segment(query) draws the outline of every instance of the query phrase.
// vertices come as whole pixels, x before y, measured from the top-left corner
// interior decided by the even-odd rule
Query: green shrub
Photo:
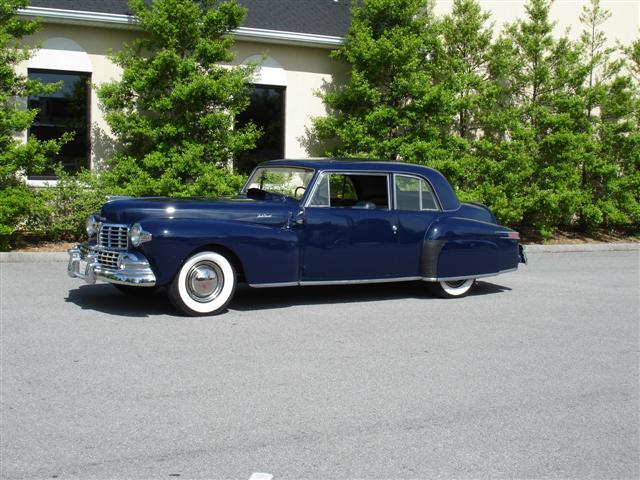
[[[99,210],[105,199],[107,192],[103,183],[98,176],[86,170],[74,175],[67,174],[62,168],[58,168],[56,172],[58,179],[56,186],[40,188],[35,191],[36,203],[40,207],[33,211],[26,222],[25,229],[29,232],[36,235],[41,239],[55,241],[71,241],[79,239],[85,234],[85,221],[90,214]]]

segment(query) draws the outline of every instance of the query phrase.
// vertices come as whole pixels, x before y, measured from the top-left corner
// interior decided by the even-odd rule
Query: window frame
[[[436,192],[431,182],[426,178],[422,176],[413,174],[405,173],[393,173],[393,192],[394,210],[399,211],[419,211],[417,212],[426,211],[442,211],[442,207]],[[420,191],[418,196],[419,200],[419,210],[410,210],[398,209],[396,177],[403,177],[416,179],[420,181],[425,181],[431,189],[432,194],[436,208],[423,208],[422,201],[422,188]]]
[[[304,202],[304,208],[310,207],[313,208],[323,208],[346,209],[347,207],[334,206],[328,205],[310,205],[311,201],[315,195],[316,191],[322,180],[324,175],[339,174],[351,176],[353,175],[368,176],[382,176],[387,178],[387,208],[375,208],[379,211],[393,211],[390,183],[391,176],[389,172],[371,171],[359,171],[337,170],[328,169],[319,171],[314,180],[314,183],[312,188]],[[329,190],[329,203],[330,201],[330,179],[327,183]]]
[[[62,69],[58,70],[42,68],[27,68],[27,79],[31,73],[73,75],[86,78],[87,82],[86,107],[86,132],[87,130],[86,141],[87,145],[86,152],[86,161],[81,167],[91,170],[92,164],[92,143],[91,139],[92,131],[92,111],[91,107],[92,93],[92,83],[93,72],[83,71],[66,70]],[[33,175],[27,173],[25,176],[28,183],[47,182],[57,182],[58,178],[56,175],[37,174]],[[28,141],[33,123],[26,130],[26,140]],[[29,99],[31,96],[26,98],[28,108]]]
[[[239,192],[239,194],[244,194],[246,195],[250,182],[259,168],[272,169],[296,169],[311,172],[312,175],[309,181],[310,186],[314,182],[317,177],[315,168],[300,166],[278,165],[259,165],[254,168],[248,176],[245,182]],[[304,200],[307,193],[305,188],[305,192],[300,199],[296,199],[296,201],[301,202]]]

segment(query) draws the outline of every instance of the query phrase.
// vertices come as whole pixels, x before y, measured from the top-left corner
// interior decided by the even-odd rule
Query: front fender
[[[196,251],[208,248],[222,247],[230,251],[239,259],[247,282],[252,284],[297,282],[299,273],[298,236],[296,232],[286,227],[244,223],[221,220],[207,220],[181,219],[159,220],[151,219],[139,221],[144,229],[152,234],[152,240],[142,244],[139,248],[149,260],[157,278],[157,285],[164,285],[170,283],[182,264]]]

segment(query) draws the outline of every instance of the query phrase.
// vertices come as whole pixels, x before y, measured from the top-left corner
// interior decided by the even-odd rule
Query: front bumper
[[[126,251],[118,252],[117,268],[109,268],[101,264],[99,260],[99,252],[101,247],[93,245],[83,244],[68,250],[69,255],[68,272],[69,277],[81,278],[91,285],[98,280],[118,284],[145,287],[152,287],[156,285],[156,278],[146,257],[139,253]]]

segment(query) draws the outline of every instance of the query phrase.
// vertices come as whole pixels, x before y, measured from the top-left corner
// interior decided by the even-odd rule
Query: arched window
[[[28,75],[30,79],[37,79],[46,84],[61,82],[61,86],[53,93],[29,97],[28,107],[40,110],[27,134],[42,140],[56,139],[66,132],[73,132],[74,138],[63,146],[59,154],[52,158],[45,171],[34,174],[28,171],[30,180],[37,180],[54,178],[53,166],[61,162],[66,171],[73,173],[84,167],[90,167],[90,113],[91,77],[92,67],[89,55],[74,41],[66,38],[57,37],[46,40],[42,48],[28,61]]]
[[[262,131],[262,135],[258,141],[255,149],[241,154],[233,161],[237,170],[244,173],[248,173],[259,163],[266,160],[283,158],[285,154],[285,113],[287,77],[286,72],[279,63],[269,56],[265,59],[259,55],[253,55],[244,59],[243,64],[254,63],[260,63],[253,80],[254,85],[249,107],[236,118],[237,124],[240,128],[250,122],[258,126]]]

